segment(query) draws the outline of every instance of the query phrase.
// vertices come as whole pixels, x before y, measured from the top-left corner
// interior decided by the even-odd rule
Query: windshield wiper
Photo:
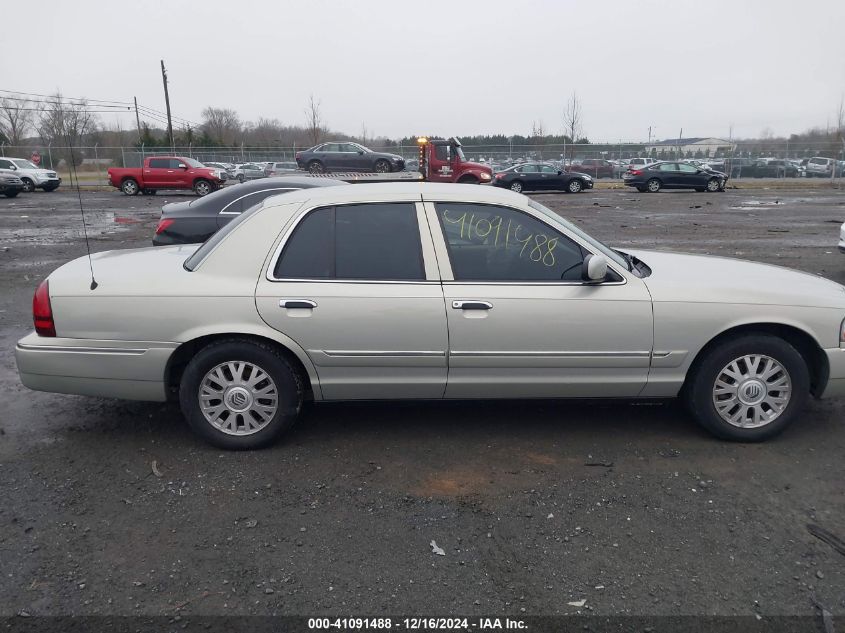
[[[635,266],[634,257],[631,255],[622,251],[615,249],[613,249],[616,253],[623,257],[627,264],[629,272],[635,272]]]

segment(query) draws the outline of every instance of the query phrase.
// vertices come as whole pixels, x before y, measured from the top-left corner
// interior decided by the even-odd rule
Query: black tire
[[[764,334],[750,334],[727,339],[709,352],[696,363],[685,389],[684,398],[689,409],[699,424],[719,438],[733,441],[756,442],[768,439],[782,432],[800,413],[808,398],[810,381],[809,372],[806,362],[800,353],[788,342],[778,337]],[[756,428],[741,428],[730,423],[719,414],[714,403],[715,384],[721,373],[732,361],[741,359],[745,355],[764,355],[776,361],[784,368],[791,385],[791,393],[785,408],[775,419]],[[777,373],[771,380],[778,380]]]
[[[31,193],[35,191],[35,185],[33,181],[29,178],[23,177],[21,179],[23,183],[23,191],[26,193]]]
[[[652,178],[647,181],[645,188],[647,192],[652,193],[657,193],[661,189],[662,185],[661,181],[656,178]]]
[[[121,190],[125,195],[134,196],[138,194],[140,190],[138,183],[135,179],[131,178],[126,178],[121,184]]]
[[[214,187],[212,183],[205,179],[199,179],[194,182],[193,189],[194,193],[199,197],[203,197],[214,191]]]
[[[517,193],[521,193],[523,190],[523,186],[522,182],[518,180],[515,180],[511,183],[509,188],[513,191]]]
[[[317,160],[313,160],[308,163],[307,168],[309,173],[316,174],[321,174],[326,173],[325,167],[321,161]]]
[[[3,192],[5,196],[9,198],[13,198],[17,196],[20,192],[20,190],[15,189],[17,190],[8,190]]]
[[[711,192],[710,193],[718,191],[720,187],[719,179],[714,177],[708,180],[706,188],[707,192]]]
[[[391,173],[392,169],[388,160],[380,159],[375,162],[374,169],[375,173]]]
[[[232,338],[214,342],[199,351],[188,364],[181,378],[179,389],[179,401],[184,416],[195,433],[214,446],[229,450],[245,450],[262,448],[271,444],[283,433],[292,427],[297,419],[302,406],[303,386],[298,374],[283,355],[269,344],[243,339]],[[206,419],[200,404],[200,387],[207,374],[220,365],[228,362],[244,362],[252,364],[266,373],[275,385],[278,407],[269,422],[259,430],[243,435],[230,434],[218,428]]]
[[[244,182],[245,178],[244,174],[240,173],[242,174],[238,174],[237,179],[241,184]]]
[[[583,189],[583,184],[581,180],[577,178],[575,178],[568,183],[567,188],[567,192],[572,193],[580,193]]]

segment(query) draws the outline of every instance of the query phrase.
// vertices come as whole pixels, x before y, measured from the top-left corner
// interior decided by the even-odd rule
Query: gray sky
[[[727,136],[732,124],[734,137],[758,136],[766,127],[779,136],[832,122],[845,88],[845,1],[815,0],[809,4],[786,0],[645,0],[563,1],[543,0],[303,1],[142,1],[42,0],[26,28],[4,29],[4,54],[0,63],[0,88],[38,93],[62,92],[71,97],[132,101],[164,111],[159,59],[168,66],[173,114],[198,122],[204,105],[235,108],[245,121],[265,116],[291,124],[304,124],[303,110],[311,92],[321,101],[324,120],[331,129],[357,134],[365,123],[370,135],[530,133],[533,121],[541,121],[547,133],[562,131],[562,108],[574,90],[582,101],[585,132],[592,141],[645,140],[651,124],[656,138],[677,137],[680,127],[686,136]],[[124,127],[134,127],[134,116],[124,115]]]

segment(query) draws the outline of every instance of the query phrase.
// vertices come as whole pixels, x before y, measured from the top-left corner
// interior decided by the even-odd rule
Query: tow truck
[[[309,174],[313,177],[324,177],[351,183],[393,182],[413,180],[420,181],[473,184],[489,184],[492,180],[492,170],[489,166],[467,160],[463,152],[460,140],[456,138],[442,138],[422,136],[417,138],[419,169],[412,171],[385,173],[337,173]]]

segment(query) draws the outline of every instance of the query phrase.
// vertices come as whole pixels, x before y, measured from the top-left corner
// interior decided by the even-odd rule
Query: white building
[[[703,138],[698,137],[694,138],[682,138],[659,141],[646,145],[645,149],[648,154],[655,152],[659,157],[662,151],[667,154],[680,151],[684,157],[688,154],[694,156],[700,152],[700,155],[707,157],[712,157],[716,156],[717,152],[723,155],[732,153],[735,149],[736,145],[730,141],[718,138],[710,137]]]

